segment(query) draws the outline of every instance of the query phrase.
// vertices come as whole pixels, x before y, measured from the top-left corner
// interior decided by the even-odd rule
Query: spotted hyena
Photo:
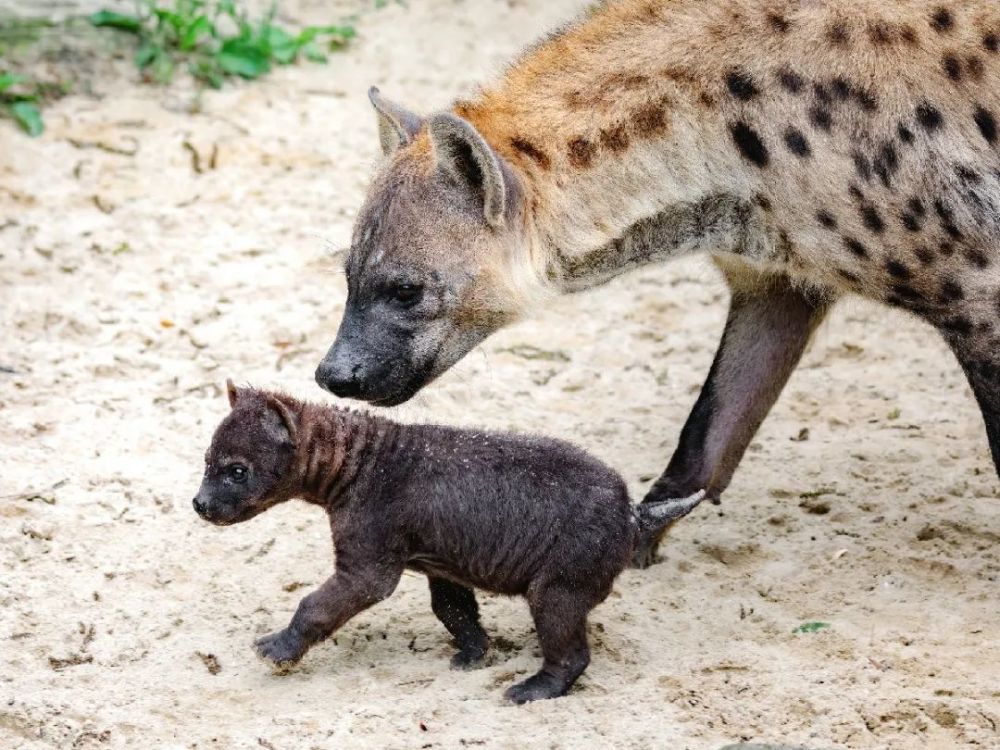
[[[389,405],[406,400],[490,334],[551,294],[586,289],[638,266],[702,250],[711,254],[731,287],[730,311],[718,353],[667,469],[650,491],[647,500],[686,496],[703,487],[715,499],[726,488],[750,440],[779,394],[815,328],[840,297],[854,293],[908,311],[938,329],[958,356],[984,415],[993,458],[1000,465],[1000,5],[992,1],[930,2],[919,0],[625,0],[605,3],[531,48],[495,84],[444,112],[421,117],[371,92],[386,158],[360,212],[347,265],[349,302],[336,341],[316,372],[319,384],[338,394]],[[651,536],[638,558],[648,561],[658,541]]]

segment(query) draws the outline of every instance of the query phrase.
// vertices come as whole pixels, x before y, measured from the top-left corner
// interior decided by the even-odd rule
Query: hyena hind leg
[[[549,583],[528,594],[530,608],[543,654],[544,661],[541,669],[531,677],[510,687],[505,693],[506,698],[517,704],[564,696],[589,664],[590,656],[586,633],[586,618],[592,606],[588,595],[564,583]]]
[[[443,578],[429,577],[432,610],[453,637],[459,650],[451,659],[451,667],[457,669],[471,669],[482,665],[489,645],[489,639],[479,620],[479,612],[474,592],[469,588]]]
[[[991,352],[985,355],[981,352],[967,353],[962,345],[953,343],[952,346],[966,375],[981,410],[985,423],[989,443],[995,468],[1000,478],[1000,352]]]

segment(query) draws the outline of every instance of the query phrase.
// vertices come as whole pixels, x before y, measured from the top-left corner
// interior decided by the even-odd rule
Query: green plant
[[[136,14],[124,14],[106,10],[93,14],[89,19],[94,26],[107,27],[134,34],[140,39],[134,61],[148,78],[159,83],[170,82],[179,64],[186,63],[194,78],[217,89],[229,75],[253,79],[268,73],[274,64],[290,64],[302,57],[317,62],[326,62],[326,52],[343,48],[356,33],[351,23],[326,26],[309,26],[294,34],[275,23],[275,7],[260,20],[251,21],[237,0],[175,0],[170,4],[155,0],[136,0]]]
[[[40,88],[37,84],[33,85],[28,83],[24,77],[9,73],[0,73],[0,112],[17,122],[23,130],[33,137],[41,134],[44,130],[44,124],[37,104],[40,94]]]
[[[824,622],[806,622],[793,629],[792,633],[814,633],[830,627],[830,623]]]

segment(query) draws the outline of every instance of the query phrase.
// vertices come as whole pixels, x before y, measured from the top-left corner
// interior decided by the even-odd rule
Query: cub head
[[[378,115],[381,145],[387,160],[371,186],[357,219],[346,264],[348,293],[345,311],[336,339],[315,373],[318,384],[336,395],[361,399],[381,406],[404,402],[465,355],[491,333],[518,315],[534,280],[520,178],[471,123],[449,112],[423,118],[387,101],[374,88],[368,93]]]
[[[295,453],[296,420],[292,409],[275,395],[247,388],[236,388],[230,380],[226,382],[231,411],[217,428],[205,457],[205,469],[201,485],[193,501],[194,510],[204,519],[218,525],[229,525],[250,519],[275,504],[289,498],[291,489],[289,480]]]

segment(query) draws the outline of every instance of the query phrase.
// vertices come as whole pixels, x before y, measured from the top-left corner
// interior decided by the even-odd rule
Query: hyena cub
[[[406,567],[428,575],[432,609],[454,638],[459,650],[452,660],[453,667],[466,668],[481,664],[490,643],[480,621],[473,588],[527,597],[545,659],[541,671],[508,689],[505,696],[517,703],[564,695],[590,662],[585,625],[588,612],[606,598],[643,532],[658,532],[696,506],[703,495],[644,508],[640,517],[631,505],[624,481],[615,471],[574,446],[553,439],[424,425],[404,425],[363,413],[302,402],[285,395],[228,385],[231,412],[217,428],[206,456],[204,479],[192,504],[201,518],[222,526],[247,520],[278,503],[297,497],[325,508],[329,516],[336,555],[334,575],[302,600],[287,628],[256,641],[256,653],[280,670],[297,663],[312,645],[326,638],[356,614],[391,595]]]

